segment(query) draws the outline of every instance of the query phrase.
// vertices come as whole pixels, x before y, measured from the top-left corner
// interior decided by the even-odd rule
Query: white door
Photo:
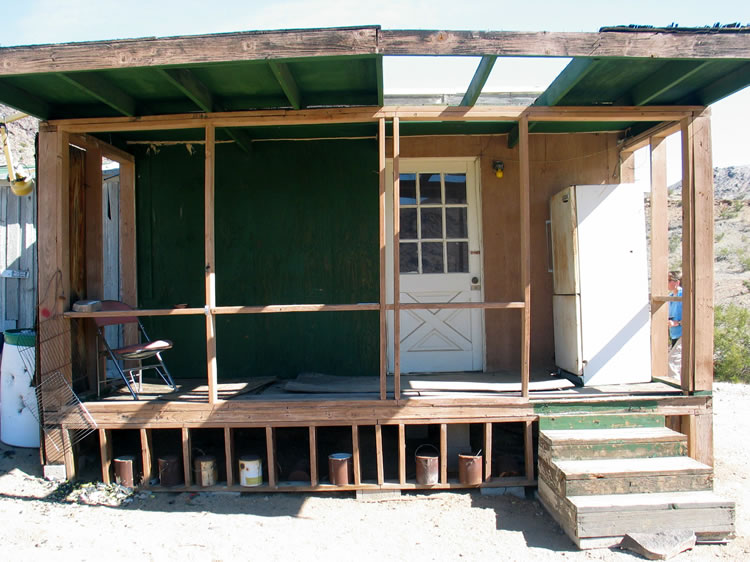
[[[481,243],[479,213],[478,159],[442,158],[438,159],[400,159],[400,303],[480,302],[482,298]],[[400,372],[443,372],[484,370],[484,354],[483,312],[477,309],[449,310],[427,309],[400,311]],[[387,233],[392,232],[393,206],[392,161],[387,166]],[[392,237],[387,234],[387,280],[388,302],[393,302],[393,268]],[[388,316],[388,357],[389,373],[394,369],[393,316],[391,311]]]

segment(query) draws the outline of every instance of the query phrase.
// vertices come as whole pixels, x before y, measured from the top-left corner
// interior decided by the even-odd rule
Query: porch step
[[[602,548],[617,545],[626,533],[677,530],[689,530],[695,532],[700,540],[714,540],[726,538],[734,534],[735,504],[731,501],[723,500],[710,491],[692,491],[657,493],[561,497],[553,492],[544,481],[539,480],[539,497],[542,503],[573,541],[581,548]]]
[[[554,493],[562,497],[596,495],[711,490],[713,485],[713,471],[711,467],[688,457],[674,457],[596,459],[578,460],[551,460],[539,459],[539,479],[544,481]]]
[[[641,427],[665,427],[665,419],[664,415],[648,414],[629,414],[617,415],[611,414],[599,415],[586,414],[578,415],[541,416],[539,422],[539,430],[566,430],[589,429],[607,429]]]
[[[604,458],[639,458],[683,456],[687,454],[687,436],[664,427],[627,427],[629,428],[603,429],[543,430],[539,432],[539,457],[548,460],[556,459],[569,460],[578,460]]]

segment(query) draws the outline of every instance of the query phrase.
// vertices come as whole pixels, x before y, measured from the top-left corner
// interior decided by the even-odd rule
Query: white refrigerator
[[[578,383],[589,386],[649,382],[651,378],[650,339],[650,321],[644,195],[640,189],[631,184],[571,186],[553,196],[550,201],[550,225],[554,287],[553,302],[555,353],[556,364],[563,374]]]

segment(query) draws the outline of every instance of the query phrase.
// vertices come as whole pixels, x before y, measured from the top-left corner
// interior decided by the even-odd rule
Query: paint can
[[[180,484],[181,480],[180,467],[179,459],[177,455],[165,455],[158,458],[158,472],[160,485],[165,486],[174,486]]]
[[[216,458],[212,455],[202,455],[194,459],[194,465],[195,479],[197,484],[202,487],[207,487],[216,485],[218,478],[218,471],[216,462]]]
[[[439,463],[439,453],[437,448],[430,444],[422,444],[415,450],[416,474],[416,482],[420,485],[434,485],[438,483]],[[420,451],[425,448],[432,449],[420,454]]]
[[[483,458],[480,452],[475,455],[469,454],[458,454],[459,482],[464,485],[477,486],[482,484],[483,478],[482,462]]]
[[[348,485],[353,482],[353,477],[352,454],[348,453],[334,453],[328,456],[329,472],[329,479],[331,484],[340,486],[344,485]]]
[[[240,456],[239,463],[240,485],[246,487],[260,486],[263,482],[262,469],[262,462],[260,456],[251,454]]]
[[[114,466],[115,482],[120,485],[129,488],[133,488],[135,484],[134,471],[135,457],[131,455],[124,455],[116,458],[113,461]]]

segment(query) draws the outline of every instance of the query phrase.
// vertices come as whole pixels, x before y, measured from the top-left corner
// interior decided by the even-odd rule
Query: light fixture
[[[498,160],[494,160],[493,163],[493,168],[495,172],[496,177],[498,178],[502,178],[504,174],[504,164],[503,162]]]

